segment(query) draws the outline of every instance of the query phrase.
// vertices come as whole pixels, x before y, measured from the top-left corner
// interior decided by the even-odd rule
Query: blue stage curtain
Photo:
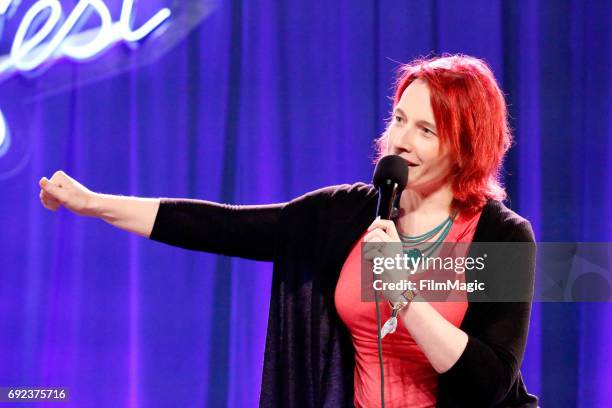
[[[181,43],[151,64],[61,92],[35,93],[51,77],[68,74],[75,85],[83,79],[86,64],[64,62],[35,77],[14,78],[0,85],[0,107],[21,100],[23,110],[7,109],[7,121],[25,130],[29,141],[22,166],[0,178],[0,386],[63,386],[71,388],[71,406],[190,407],[250,407],[258,404],[267,318],[271,265],[176,249],[122,232],[96,220],[76,217],[64,210],[52,214],[40,206],[37,180],[60,168],[96,192],[153,197],[188,197],[240,204],[282,202],[324,185],[370,180],[374,139],[382,132],[389,110],[395,70],[400,62],[444,52],[469,54],[488,60],[507,96],[516,142],[506,161],[505,178],[512,208],[531,221],[539,241],[612,241],[612,34],[612,3],[573,0],[477,1],[236,1],[219,2],[213,12]],[[539,395],[544,407],[603,407],[612,405],[611,369],[612,308],[610,304],[535,304],[523,370],[528,390]],[[5,32],[0,43],[12,38]]]

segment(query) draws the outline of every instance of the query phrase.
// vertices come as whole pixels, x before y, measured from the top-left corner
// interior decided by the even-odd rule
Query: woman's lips
[[[415,167],[419,165],[420,164],[415,163],[403,156],[402,157],[399,153],[395,153],[399,156],[404,160],[409,167]]]

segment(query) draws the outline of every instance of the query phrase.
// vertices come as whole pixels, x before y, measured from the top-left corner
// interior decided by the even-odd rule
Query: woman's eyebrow
[[[416,123],[424,125],[430,128],[435,132],[437,132],[437,129],[435,125],[429,122],[424,120],[421,120]]]
[[[416,124],[424,125],[430,128],[435,132],[437,132],[437,128],[436,128],[435,124],[425,120],[419,120]],[[400,114],[405,117],[408,117],[405,113],[401,108],[397,107],[396,107],[393,112],[395,114]]]
[[[404,111],[400,108],[396,107],[395,109],[394,107],[393,114],[398,114],[398,113],[404,116],[406,116]]]

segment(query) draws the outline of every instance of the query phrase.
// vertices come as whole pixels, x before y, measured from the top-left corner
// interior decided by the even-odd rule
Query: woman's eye
[[[401,123],[402,119],[402,117],[400,116],[395,115],[394,118],[395,122]]]
[[[435,135],[434,132],[429,129],[425,127],[422,127],[421,129],[423,133],[427,136],[431,136]]]

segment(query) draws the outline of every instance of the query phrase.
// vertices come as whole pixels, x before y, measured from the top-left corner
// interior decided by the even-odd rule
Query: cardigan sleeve
[[[482,311],[475,322],[471,322],[465,330],[468,335],[468,342],[458,361],[447,371],[439,375],[439,382],[448,392],[448,396],[460,406],[483,407],[493,407],[503,402],[517,380],[526,345],[531,309],[531,302],[496,302],[471,305]],[[529,221],[523,220],[519,224],[514,226],[505,238],[505,242],[530,242],[528,251],[523,251],[517,256],[508,255],[508,260],[505,264],[504,271],[510,277],[517,274],[526,274],[530,288],[527,297],[531,300],[533,296],[533,284],[535,265],[535,242]]]
[[[182,248],[262,261],[273,261],[278,241],[288,227],[286,218],[282,214],[290,214],[294,217],[312,217],[325,211],[331,211],[332,198],[341,199],[357,191],[363,194],[369,190],[365,184],[358,183],[352,186],[346,184],[321,188],[304,194],[285,203],[262,205],[229,205],[204,200],[173,198],[162,198],[152,231],[149,238],[153,240]]]
[[[272,261],[274,256],[274,250],[279,228],[279,218],[285,203],[265,205],[228,205],[203,200],[162,198],[160,204],[159,209],[149,238],[156,241],[183,248],[262,261]]]

